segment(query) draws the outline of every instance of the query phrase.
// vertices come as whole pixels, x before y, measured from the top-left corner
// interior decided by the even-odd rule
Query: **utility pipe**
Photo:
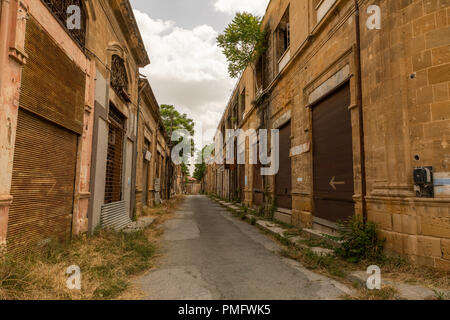
[[[366,199],[367,189],[366,180],[365,147],[364,122],[363,104],[362,93],[362,74],[361,51],[361,41],[360,18],[360,9],[358,0],[355,0],[355,21],[356,43],[355,62],[356,70],[357,92],[356,91],[357,104],[359,112],[359,121],[360,143],[360,156],[361,178],[361,195],[362,211],[364,222],[368,221],[367,220],[367,206]]]

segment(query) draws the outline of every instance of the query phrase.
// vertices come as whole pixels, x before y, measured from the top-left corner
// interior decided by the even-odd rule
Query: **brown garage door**
[[[11,193],[13,197],[13,202],[9,212],[9,216],[7,234],[8,252],[13,255],[32,250],[35,243],[52,238],[63,240],[69,239],[71,230],[76,163],[77,141],[77,135],[69,131],[20,108],[18,117],[17,132],[13,169]]]
[[[261,206],[263,203],[263,178],[261,174],[261,164],[259,163],[255,165],[253,165],[253,204],[256,206]]]
[[[238,165],[239,177],[239,193],[240,201],[243,203],[245,199],[245,165],[241,164],[242,165]]]
[[[291,192],[292,188],[291,173],[291,160],[290,156],[291,142],[291,123],[289,122],[281,128],[280,131],[279,142],[280,140],[279,155],[279,171],[276,177],[276,193],[277,207],[287,209],[292,209],[292,201]]]
[[[334,222],[345,219],[354,214],[354,203],[353,199],[354,189],[353,171],[352,132],[350,114],[348,108],[350,104],[350,90],[348,85],[346,85],[334,94],[313,107],[313,138],[314,150],[313,154],[314,170],[314,212],[315,216]]]

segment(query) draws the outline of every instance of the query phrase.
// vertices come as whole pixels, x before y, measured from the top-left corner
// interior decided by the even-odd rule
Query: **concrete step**
[[[292,215],[286,212],[285,210],[281,211],[278,210],[278,211],[274,213],[274,219],[279,221],[283,223],[291,225],[292,223]]]
[[[328,234],[317,230],[305,228],[302,230],[307,237],[312,240],[324,241],[329,245],[332,247],[336,247],[340,244],[338,242],[328,238],[327,235],[330,235]]]

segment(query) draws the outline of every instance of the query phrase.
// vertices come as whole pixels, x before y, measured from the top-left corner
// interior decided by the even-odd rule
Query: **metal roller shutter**
[[[276,193],[277,207],[285,209],[292,209],[292,198],[291,191],[292,193],[291,166],[291,159],[290,155],[291,143],[291,123],[289,122],[281,128],[280,131],[279,142],[280,140],[279,169],[278,173],[276,176],[275,189]]]
[[[354,214],[354,202],[353,198],[354,192],[353,161],[352,136],[352,131],[350,113],[348,107],[350,104],[350,86],[347,84],[338,91],[313,107],[313,136],[314,190],[314,216],[335,222],[346,219],[350,216]]]
[[[258,164],[254,165],[253,166],[253,204],[257,206],[261,206],[263,203],[263,178],[261,174],[261,169],[262,167],[258,160]]]
[[[66,240],[70,238],[71,230],[77,151],[77,136],[69,131],[20,108],[19,110],[11,192],[13,200],[9,213],[7,236],[8,252],[13,255],[32,250],[34,244],[53,238],[61,240]]]
[[[7,236],[8,253],[14,256],[20,256],[27,251],[34,249],[34,244],[47,241],[51,238],[66,240],[70,238],[71,231],[76,170],[78,135],[83,133],[83,122],[86,74],[67,55],[33,17],[29,17],[25,38],[25,51],[29,57],[23,70],[19,104],[19,108],[11,191],[13,201],[9,213]]]

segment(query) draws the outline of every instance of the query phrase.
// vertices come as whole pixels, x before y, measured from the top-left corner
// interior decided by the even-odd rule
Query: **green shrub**
[[[262,206],[258,207],[257,214],[259,217],[263,217],[264,215],[264,208],[265,207]]]
[[[385,240],[378,237],[377,230],[378,229],[376,224],[372,222],[364,222],[362,218],[358,216],[353,216],[346,221],[338,224],[338,230],[339,236],[335,237],[329,236],[332,240],[338,241],[340,244],[335,250],[336,255],[340,256],[352,262],[357,263],[363,260],[373,260],[378,261],[383,259],[383,251]]]

